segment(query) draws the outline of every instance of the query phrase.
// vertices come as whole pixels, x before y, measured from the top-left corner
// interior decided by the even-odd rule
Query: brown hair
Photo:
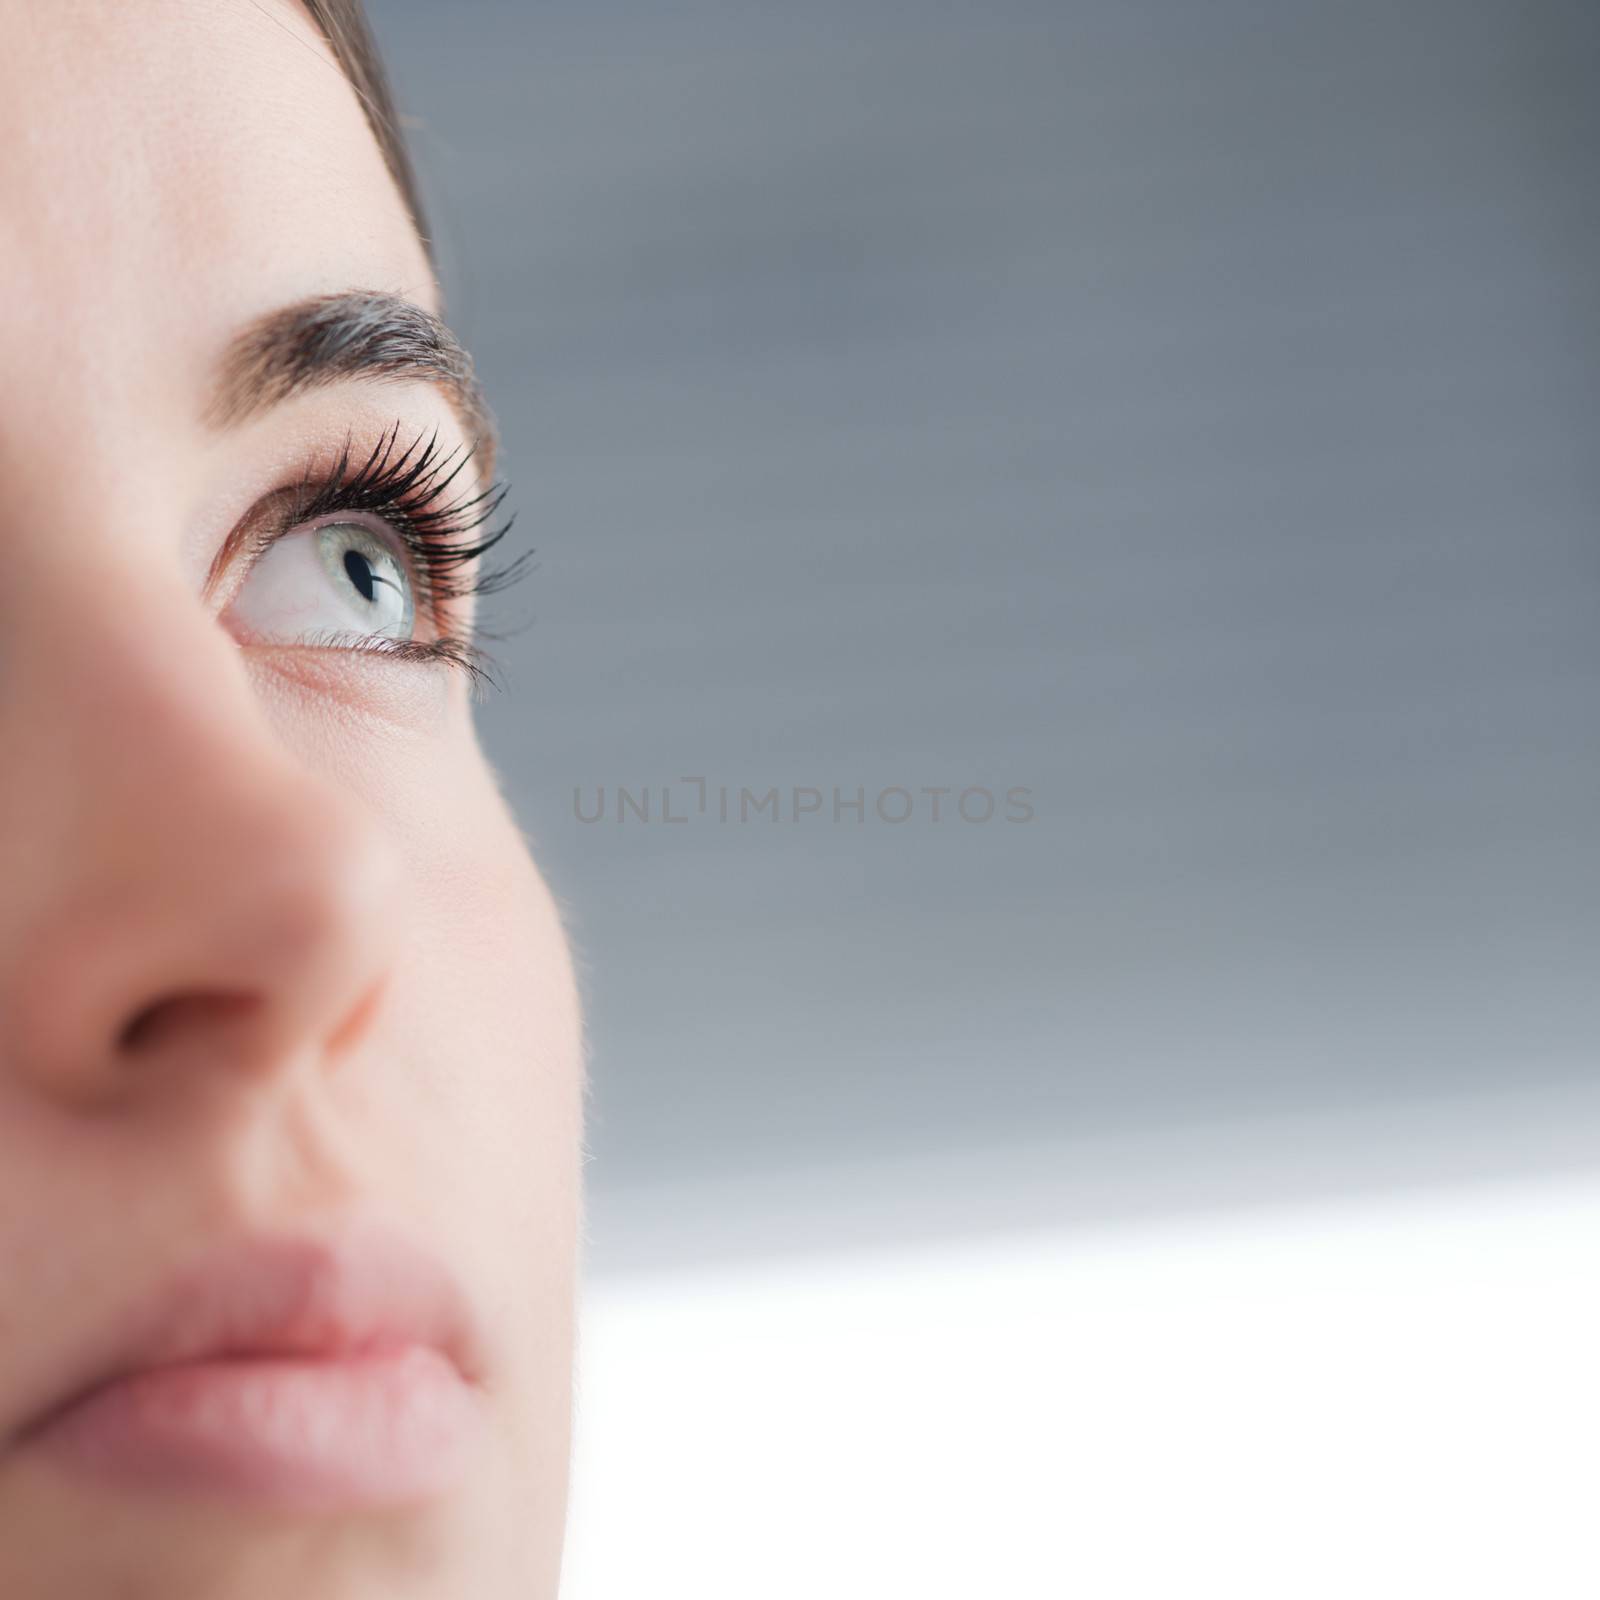
[[[361,0],[301,0],[322,33],[357,94],[389,170],[430,259],[432,252],[415,172],[407,148],[389,82]]]

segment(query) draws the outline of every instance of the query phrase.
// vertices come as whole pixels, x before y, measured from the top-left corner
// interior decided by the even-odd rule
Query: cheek
[[[467,853],[456,852],[432,889],[433,915],[416,927],[417,975],[405,1006],[418,1040],[427,1040],[427,1071],[439,1096],[450,1101],[450,1121],[468,1132],[476,1149],[507,1172],[529,1202],[548,1208],[554,1181],[574,1182],[581,1132],[582,1047],[579,1014],[568,948],[553,902],[514,828],[485,817]]]
[[[404,992],[394,997],[393,1014],[405,1020],[406,1048],[429,1087],[437,1109],[486,1167],[504,1175],[503,1205],[532,1208],[525,1221],[573,1212],[581,1135],[582,1043],[579,1009],[567,940],[554,902],[474,742],[466,741],[441,781],[437,772],[406,839],[415,892],[415,918],[406,947]]]

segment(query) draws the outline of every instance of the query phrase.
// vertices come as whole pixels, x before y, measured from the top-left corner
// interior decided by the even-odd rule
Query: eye
[[[415,625],[415,594],[397,536],[349,516],[291,530],[275,538],[255,562],[233,599],[229,612],[254,638],[281,643],[314,638],[318,644],[377,637],[409,642]]]

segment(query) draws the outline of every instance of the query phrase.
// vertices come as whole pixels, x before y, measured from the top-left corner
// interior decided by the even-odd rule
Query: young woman
[[[578,1007],[559,918],[474,737],[474,596],[505,574],[491,426],[468,359],[448,329],[386,91],[354,0],[58,0],[49,7],[12,0],[0,62],[0,1004],[0,1592],[7,1600],[528,1599],[556,1592],[567,1467],[582,1070]]]

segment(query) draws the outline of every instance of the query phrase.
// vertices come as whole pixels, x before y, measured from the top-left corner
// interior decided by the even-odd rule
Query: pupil
[[[365,557],[355,550],[347,550],[343,558],[344,569],[365,600],[371,603],[375,594],[375,580],[371,566]]]

